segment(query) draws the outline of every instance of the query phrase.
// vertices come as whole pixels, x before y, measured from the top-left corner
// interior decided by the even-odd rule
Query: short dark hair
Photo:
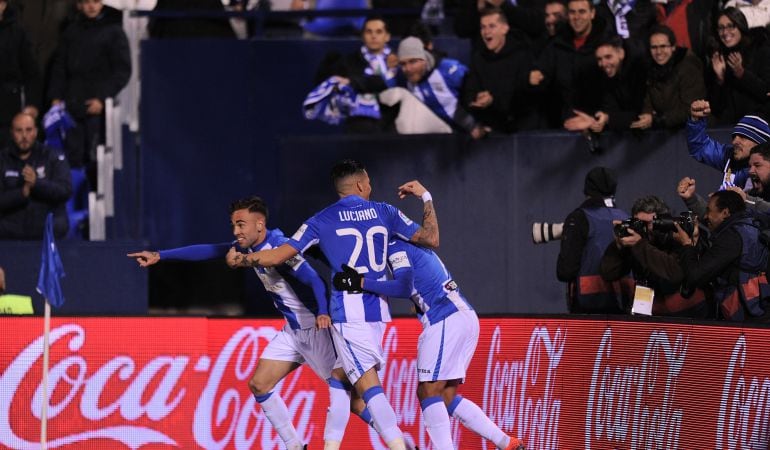
[[[385,29],[386,32],[390,33],[388,22],[385,20],[384,16],[377,14],[373,14],[366,17],[361,27],[360,33],[361,32],[362,34],[366,26],[366,24],[372,21],[379,21],[383,22]]]
[[[331,177],[334,185],[336,188],[340,181],[352,175],[363,173],[366,169],[364,165],[358,161],[351,159],[347,159],[340,161],[334,165],[331,171]]]
[[[494,15],[498,15],[502,23],[508,24],[508,19],[504,12],[498,7],[485,7],[480,11],[479,16],[480,19],[485,17]]]
[[[755,146],[750,150],[750,154],[760,154],[765,160],[770,162],[770,142],[764,142]]]
[[[623,40],[620,36],[616,35],[612,35],[605,38],[600,41],[596,48],[604,46],[609,46],[613,47],[617,49],[623,49]]]
[[[653,213],[657,216],[670,215],[670,209],[664,201],[658,197],[653,195],[649,195],[637,199],[632,206],[631,213],[633,217],[638,213],[642,212],[645,213]]]
[[[716,199],[716,207],[721,211],[727,208],[731,215],[746,211],[746,204],[740,194],[731,190],[721,190],[723,191],[718,191],[712,194],[711,197]]]
[[[266,204],[260,197],[256,196],[252,196],[237,200],[231,203],[230,208],[230,212],[231,216],[235,211],[246,209],[250,212],[255,213],[259,213],[263,215],[267,221],[268,217],[268,208]]]
[[[649,33],[648,40],[649,45],[649,38],[656,34],[660,34],[665,35],[668,39],[669,45],[676,46],[676,38],[675,34],[671,28],[665,25],[659,24],[655,24],[657,25],[652,26]]]

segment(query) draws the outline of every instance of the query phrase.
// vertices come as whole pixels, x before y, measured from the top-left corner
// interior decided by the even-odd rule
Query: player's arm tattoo
[[[422,225],[413,236],[411,240],[416,243],[427,247],[438,248],[439,244],[439,229],[436,215],[432,200],[424,203],[423,220]]]
[[[249,256],[256,254],[249,255],[238,253],[235,257],[235,262],[238,267],[259,267],[259,257],[254,257],[250,259]]]

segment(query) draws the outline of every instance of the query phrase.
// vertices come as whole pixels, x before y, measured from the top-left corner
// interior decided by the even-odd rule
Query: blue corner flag
[[[47,301],[53,306],[58,308],[62,306],[65,300],[60,285],[60,279],[65,276],[64,270],[54,238],[53,229],[53,214],[49,212],[46,219],[45,229],[40,272],[37,287],[37,291],[44,296]]]

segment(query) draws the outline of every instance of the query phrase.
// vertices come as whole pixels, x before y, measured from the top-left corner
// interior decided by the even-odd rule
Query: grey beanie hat
[[[402,40],[399,44],[397,53],[399,60],[418,59],[422,59],[427,62],[428,70],[431,70],[435,65],[435,60],[432,54],[424,48],[423,42],[417,37],[410,36]]]

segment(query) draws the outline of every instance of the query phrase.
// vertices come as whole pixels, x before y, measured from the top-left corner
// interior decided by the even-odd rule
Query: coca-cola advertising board
[[[673,323],[555,318],[482,318],[480,341],[460,393],[480,406],[506,433],[524,438],[528,449],[644,450],[711,449],[768,450],[770,430],[770,329]],[[263,348],[284,323],[277,319],[144,318],[53,318],[50,337],[49,399],[47,427],[48,448],[126,449],[282,449],[283,445],[246,386]],[[42,318],[0,318],[5,341],[0,351],[0,448],[40,449],[43,349]],[[431,449],[416,397],[416,342],[422,326],[414,319],[397,319],[388,326],[383,343],[388,362],[381,372],[384,387],[408,442],[422,449]],[[322,448],[329,388],[305,366],[292,373],[276,388],[288,406],[298,432],[313,450]],[[342,446],[347,449],[386,449],[374,430],[351,416]],[[452,433],[457,449],[491,449],[496,447],[452,420]]]

